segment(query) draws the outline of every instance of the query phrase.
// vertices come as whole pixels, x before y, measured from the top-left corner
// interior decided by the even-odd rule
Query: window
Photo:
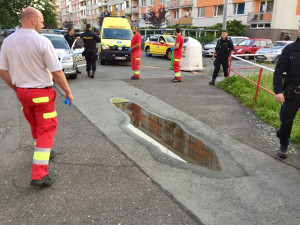
[[[234,15],[239,15],[244,14],[245,8],[245,3],[237,3],[235,4],[234,5]]]
[[[161,0],[161,4],[166,4],[166,0]]]
[[[124,10],[126,8],[126,4],[124,2],[121,6],[121,10]]]
[[[198,8],[198,17],[204,18],[205,16],[205,7],[202,7]]]
[[[265,23],[267,24],[251,24],[251,28],[270,28],[271,26],[271,24],[269,23]]]
[[[174,10],[174,19],[180,18],[179,17],[179,10]]]
[[[252,47],[259,47],[260,46],[260,42],[259,41],[255,41]]]
[[[119,5],[116,5],[115,7],[115,11],[119,11]]]
[[[155,0],[150,0],[150,5],[155,5]]]
[[[267,42],[263,40],[261,42],[261,46],[264,47],[267,45]]]
[[[142,0],[142,7],[146,6],[146,0]]]
[[[263,0],[262,2],[261,0],[260,11],[261,12],[273,12],[273,10],[274,0]]]
[[[214,14],[215,18],[217,16],[222,16],[223,15],[223,11],[224,5],[218,5],[214,7]]]

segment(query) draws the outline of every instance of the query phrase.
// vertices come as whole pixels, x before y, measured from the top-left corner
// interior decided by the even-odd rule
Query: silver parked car
[[[52,43],[54,47],[55,52],[62,66],[64,74],[65,74],[67,78],[76,79],[77,77],[77,69],[76,71],[77,63],[74,54],[71,50],[63,35],[55,34],[46,34],[42,33],[42,35],[48,38]]]
[[[208,56],[212,56],[214,52],[217,42],[219,39],[219,38],[203,46],[202,50],[202,54]],[[236,36],[228,36],[232,41],[234,45],[234,46],[246,39],[250,39],[248,37]]]
[[[256,52],[257,56],[255,56],[255,60],[257,61],[261,61],[276,62],[278,59],[284,47],[288,44],[292,43],[292,41],[277,41],[270,44],[269,44],[263,48],[260,49]]]

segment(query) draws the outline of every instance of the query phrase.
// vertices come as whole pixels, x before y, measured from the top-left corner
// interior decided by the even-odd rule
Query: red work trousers
[[[174,58],[173,67],[176,79],[179,80],[181,80],[180,65],[180,59],[178,59]]]
[[[140,59],[141,55],[137,53],[132,53],[131,56],[131,66],[134,73],[134,76],[137,78],[141,77],[139,76],[140,74]]]
[[[54,138],[57,128],[57,114],[55,110],[55,103],[56,93],[53,88],[33,89],[21,88],[17,88],[17,96],[21,103],[23,107],[23,112],[25,117],[29,123],[31,127],[31,131],[32,137],[36,140],[36,144],[33,158],[32,171],[32,180],[40,180],[48,174],[48,167],[51,149],[54,143]]]

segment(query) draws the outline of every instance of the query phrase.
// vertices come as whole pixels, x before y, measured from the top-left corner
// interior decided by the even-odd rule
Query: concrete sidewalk
[[[55,183],[49,188],[36,190],[29,186],[33,148],[33,141],[29,132],[30,128],[21,112],[21,107],[17,100],[14,92],[2,83],[1,79],[0,84],[0,110],[1,114],[0,121],[0,220],[0,224],[85,224],[110,224],[114,225],[137,224],[198,224],[200,220],[194,220],[178,206],[175,200],[169,197],[145,174],[132,163],[128,158],[74,107],[69,108],[62,103],[63,97],[58,93],[57,100],[57,108],[59,123],[55,144],[53,148],[58,154],[50,164],[50,173],[55,179]]]
[[[289,165],[285,165],[262,151],[243,143],[239,139],[226,134],[187,114],[191,109],[195,113],[204,114],[211,118],[223,116],[223,120],[230,120],[229,116],[225,117],[221,96],[225,95],[231,103],[226,110],[240,108],[240,112],[235,112],[235,117],[231,118],[232,128],[240,122],[239,117],[246,111],[238,102],[221,90],[208,86],[208,79],[204,77],[186,74],[184,82],[175,84],[170,81],[172,72],[162,74],[163,78],[155,78],[147,79],[143,77],[138,81],[131,81],[127,78],[122,80],[110,77],[105,73],[101,76],[97,76],[92,82],[82,76],[76,81],[71,81],[70,85],[76,97],[76,107],[131,159],[138,164],[145,173],[161,186],[161,188],[172,195],[195,215],[205,224],[217,225],[266,224],[290,224],[297,225],[300,219],[298,211],[300,204],[300,196],[299,187],[300,183],[299,170]],[[177,122],[187,132],[203,141],[205,145],[215,150],[218,156],[222,168],[222,172],[213,172],[199,166],[198,167],[175,160],[170,159],[147,141],[139,137],[128,128],[128,117],[122,113],[111,104],[111,98],[124,98],[136,103],[146,110],[166,119]],[[211,103],[211,109],[198,108],[201,101],[192,102],[194,97],[204,98]],[[200,95],[199,90],[212,90]],[[173,106],[182,105],[181,111]],[[131,77],[124,71],[122,76]],[[170,100],[175,101],[169,105]],[[220,109],[218,102],[222,105]]]

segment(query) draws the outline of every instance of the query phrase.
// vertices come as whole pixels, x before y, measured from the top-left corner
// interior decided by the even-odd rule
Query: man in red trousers
[[[135,25],[132,29],[132,31],[134,35],[131,41],[131,46],[129,49],[129,50],[131,53],[131,65],[134,75],[132,76],[131,77],[132,80],[139,80],[140,78],[140,66],[141,48],[141,37],[139,33],[138,34],[138,29]]]
[[[184,40],[181,34],[181,29],[180,27],[176,27],[176,33],[177,37],[176,39],[175,46],[171,48],[172,52],[174,49],[174,59],[173,66],[175,75],[174,79],[171,80],[174,82],[181,82],[180,64],[180,60],[182,56],[182,51]]]
[[[55,110],[55,103],[56,93],[53,87],[53,78],[65,93],[65,97],[69,99],[69,104],[73,103],[73,97],[52,44],[50,40],[40,34],[44,25],[44,21],[42,13],[35,8],[29,7],[23,11],[21,16],[22,26],[16,32],[5,39],[1,47],[0,58],[0,76],[10,87],[16,91],[17,96],[23,107],[23,111],[24,115],[31,127],[31,133],[33,138],[36,142],[33,158],[32,168],[31,185],[37,187],[48,187],[53,183],[53,179],[48,176],[48,170],[49,158],[54,155],[51,149],[54,143],[54,138],[57,126],[57,114]]]

